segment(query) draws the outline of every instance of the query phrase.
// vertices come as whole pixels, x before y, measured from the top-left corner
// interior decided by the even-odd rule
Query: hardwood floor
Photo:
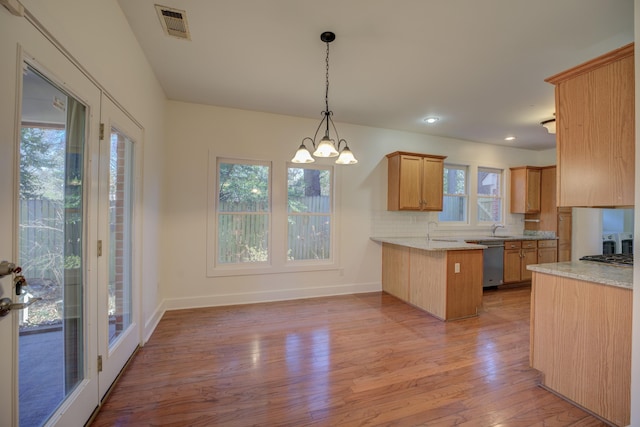
[[[149,341],[139,352],[119,381],[94,421],[93,426],[348,426],[371,425],[410,426],[605,426],[601,421],[537,386],[538,374],[528,367],[530,287],[485,292],[482,311],[478,317],[445,323],[384,293],[374,293],[248,305],[175,311],[167,312]]]

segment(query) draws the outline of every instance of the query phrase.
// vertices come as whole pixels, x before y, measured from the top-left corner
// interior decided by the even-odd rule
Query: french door
[[[81,426],[86,422],[140,341],[139,314],[139,233],[138,216],[141,130],[80,70],[28,23],[13,20],[7,23],[11,30],[0,42],[0,53],[10,60],[1,65],[6,78],[0,81],[0,92],[6,94],[14,84],[15,102],[6,102],[0,97],[1,126],[0,159],[0,228],[3,238],[0,242],[0,261],[8,260],[22,269],[0,265],[0,300],[8,310],[0,311],[0,358],[0,426]],[[13,61],[13,71],[6,73],[6,63]]]
[[[139,287],[134,284],[141,284],[140,259],[141,233],[140,218],[138,214],[141,200],[141,150],[142,133],[140,128],[119,108],[108,97],[103,97],[101,110],[102,126],[99,157],[100,161],[98,191],[99,195],[98,246],[98,355],[100,375],[99,396],[103,397],[139,343],[141,334],[139,319]]]

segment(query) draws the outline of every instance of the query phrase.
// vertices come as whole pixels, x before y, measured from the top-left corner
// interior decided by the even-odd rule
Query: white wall
[[[158,292],[159,281],[158,274],[160,208],[162,193],[161,181],[164,138],[163,130],[165,102],[166,98],[126,20],[116,0],[58,0],[54,1],[22,0],[23,4],[54,37],[90,74],[96,81],[144,127],[143,228],[143,256],[142,313],[146,335],[154,327],[159,315],[160,296]]]
[[[368,239],[379,230],[392,224],[408,224],[409,229],[422,234],[426,233],[426,221],[437,214],[433,213],[408,213],[386,212],[387,165],[386,154],[400,150],[449,156],[447,162],[507,169],[511,166],[555,164],[555,151],[539,152],[494,146],[404,132],[336,123],[341,137],[346,138],[359,161],[358,165],[338,167],[337,185],[339,193],[338,213],[342,232],[339,237],[340,268],[333,271],[230,277],[206,277],[207,163],[209,149],[217,156],[224,157],[272,160],[274,168],[284,168],[295,152],[302,138],[313,133],[319,121],[309,119],[169,101],[167,109],[166,136],[167,143],[164,220],[162,227],[162,242],[161,289],[169,308],[176,308],[251,302],[353,292],[379,290],[381,279],[381,247]],[[514,226],[523,227],[523,223],[510,216]]]

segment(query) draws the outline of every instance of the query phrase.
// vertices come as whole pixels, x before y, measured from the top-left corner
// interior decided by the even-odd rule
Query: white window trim
[[[217,157],[214,151],[210,149],[208,155],[207,186],[207,210],[206,253],[207,277],[243,276],[269,274],[292,273],[335,270],[339,269],[339,256],[337,240],[339,234],[339,217],[336,203],[338,199],[337,178],[338,169],[331,166],[333,191],[332,198],[332,219],[334,223],[331,229],[331,260],[311,260],[287,261],[286,257],[287,247],[287,170],[289,166],[298,167],[302,165],[288,162],[278,165],[271,161],[224,156]],[[251,162],[270,165],[270,215],[268,245],[269,249],[268,263],[263,262],[223,265],[217,264],[217,229],[218,165],[218,161],[237,162]]]
[[[288,192],[285,191],[285,227],[285,245],[284,252],[286,265],[290,268],[302,268],[307,269],[317,267],[324,267],[327,269],[333,269],[337,268],[337,258],[336,253],[337,247],[335,238],[339,235],[336,231],[338,224],[335,206],[336,202],[336,180],[335,176],[336,172],[336,168],[330,165],[308,164],[301,164],[288,162],[286,166],[286,171],[287,179],[285,182],[285,189],[288,184],[288,168],[295,168],[304,169],[327,170],[331,172],[331,185],[330,204],[331,208],[328,214],[331,218],[330,235],[330,258],[325,260],[288,260],[286,256],[288,249],[286,242],[288,238]],[[326,215],[325,213],[316,215]]]
[[[500,218],[497,222],[504,222],[505,218],[505,205],[506,201],[505,194],[505,170],[501,168],[496,167],[482,166],[478,166],[476,172],[475,199],[475,211],[476,209],[475,217],[475,221],[477,225],[484,225],[493,224],[497,221],[481,221],[478,217],[478,202],[480,198],[488,198],[499,199],[501,200],[500,209]],[[479,174],[481,170],[490,171],[500,171],[500,197],[496,196],[480,194],[477,191],[477,180]]]
[[[463,194],[453,194],[443,193],[443,198],[446,196],[464,198],[466,199],[466,219],[462,221],[443,221],[438,218],[438,222],[444,225],[451,226],[466,226],[470,224],[470,206],[471,200],[469,188],[470,188],[470,166],[461,164],[449,164],[445,163],[443,168],[456,169],[463,169],[465,172],[465,188],[466,192]]]

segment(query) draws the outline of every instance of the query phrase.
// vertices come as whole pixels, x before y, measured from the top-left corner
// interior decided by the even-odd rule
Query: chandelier
[[[309,141],[314,148],[313,156],[322,158],[329,157],[338,157],[335,164],[355,164],[357,161],[347,144],[346,140],[339,138],[338,133],[332,118],[333,112],[329,110],[328,100],[329,84],[329,44],[336,39],[334,32],[323,32],[320,37],[322,41],[326,43],[326,79],[325,102],[325,110],[321,113],[323,117],[317,128],[313,138],[309,137],[304,137],[292,161],[294,163],[311,163],[315,161],[305,145],[305,141]],[[325,133],[321,140],[316,144],[316,138],[324,123],[325,127]],[[330,126],[336,134],[337,146],[335,140],[330,138]],[[344,143],[344,148],[340,149]]]

